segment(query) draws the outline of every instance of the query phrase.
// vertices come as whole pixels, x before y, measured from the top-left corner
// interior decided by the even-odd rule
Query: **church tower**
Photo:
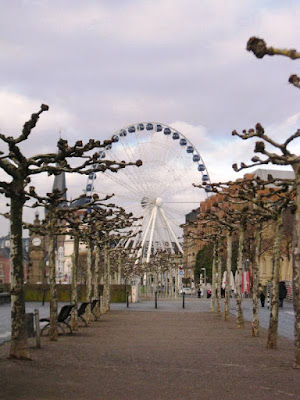
[[[45,283],[46,272],[45,247],[45,237],[37,233],[30,233],[29,252],[29,256],[28,273],[27,277],[28,283],[33,284],[40,284]],[[34,226],[38,227],[40,224],[39,214],[37,212],[35,215]]]
[[[30,236],[29,255],[28,274],[28,283],[33,284],[47,283],[47,274],[46,276],[47,269],[48,247],[48,237],[35,233],[31,233]],[[57,283],[62,283],[66,281],[64,266],[64,247],[65,237],[62,235],[56,237],[56,267]],[[66,201],[61,204],[61,207],[67,205],[66,186],[66,180],[65,173],[63,172],[60,174],[55,176],[53,184],[52,191],[57,190],[64,193],[62,197]],[[38,213],[36,213],[34,223],[37,227],[41,225]]]

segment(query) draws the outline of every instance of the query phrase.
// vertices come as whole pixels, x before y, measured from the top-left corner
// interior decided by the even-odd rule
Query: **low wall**
[[[25,284],[25,301],[31,302],[43,302],[41,301],[50,302],[50,289],[49,285]],[[110,285],[111,299],[111,303],[119,302],[124,303],[126,302],[126,291],[129,291],[131,297],[131,285]],[[57,294],[59,302],[71,302],[71,285],[59,284],[57,286]],[[86,300],[86,289],[85,285],[80,284],[78,287],[78,301],[82,302]],[[0,299],[0,304],[3,304],[5,302],[10,302],[10,289],[9,285],[6,285],[5,289],[8,293],[1,293],[2,297]],[[100,295],[104,294],[103,293],[103,285],[99,285]],[[4,301],[1,303],[2,299]]]
[[[6,293],[2,292],[4,293],[0,293],[0,305],[2,304],[6,304],[10,303],[11,300],[10,293]]]

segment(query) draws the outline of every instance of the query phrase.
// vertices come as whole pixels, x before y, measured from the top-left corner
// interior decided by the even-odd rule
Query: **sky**
[[[42,115],[28,142],[22,147],[26,154],[54,151],[60,135],[72,143],[79,139],[86,141],[91,138],[104,140],[123,127],[139,121],[159,121],[180,130],[197,148],[205,162],[212,181],[222,181],[239,177],[230,167],[234,162],[249,161],[253,155],[254,142],[245,142],[231,135],[232,129],[252,128],[259,121],[275,140],[284,140],[296,130],[300,121],[299,101],[300,91],[288,84],[290,74],[299,72],[299,62],[281,57],[266,57],[260,61],[244,49],[250,36],[260,36],[269,45],[300,49],[300,1],[248,0],[150,0],[22,0],[0,1],[0,130],[3,134],[16,136],[32,112],[38,111],[41,103],[49,104],[50,110]],[[68,177],[69,197],[76,197],[85,185],[85,178]],[[41,193],[51,190],[53,179],[42,176],[34,182]],[[0,234],[8,233],[8,223],[1,219]],[[3,196],[0,200],[0,211],[4,211],[7,202]],[[32,210],[25,210],[25,219],[32,218]],[[300,146],[295,142],[294,151]],[[6,179],[0,170],[0,178]],[[0,142],[0,151],[5,146]]]

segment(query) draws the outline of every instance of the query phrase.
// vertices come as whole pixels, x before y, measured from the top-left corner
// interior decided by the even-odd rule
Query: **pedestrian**
[[[201,298],[201,290],[199,287],[197,292],[198,294],[198,298]]]
[[[279,307],[283,307],[283,301],[285,297],[286,299],[287,291],[286,286],[284,281],[280,281],[279,284]]]
[[[259,297],[260,295],[261,307],[264,307],[265,303],[265,295],[263,291],[261,291]]]

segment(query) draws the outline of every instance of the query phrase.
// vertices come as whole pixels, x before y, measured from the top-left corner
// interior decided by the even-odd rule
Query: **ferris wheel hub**
[[[163,203],[163,200],[159,197],[157,197],[155,201],[155,205],[158,207],[161,207]]]

